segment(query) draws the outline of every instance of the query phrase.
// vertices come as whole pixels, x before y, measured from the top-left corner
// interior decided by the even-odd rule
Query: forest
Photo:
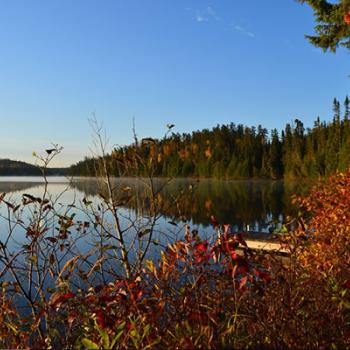
[[[314,178],[327,176],[337,170],[345,170],[350,163],[350,102],[347,95],[342,105],[335,97],[333,101],[333,118],[328,123],[317,118],[312,128],[305,128],[301,120],[295,119],[293,123],[288,123],[280,133],[275,128],[270,132],[260,125],[256,127],[248,127],[241,124],[218,125],[210,130],[206,129],[182,134],[174,133],[159,140],[150,138],[135,141],[132,145],[116,148],[109,154],[105,154],[105,161],[111,174],[115,176],[146,176],[149,172],[149,163],[152,162],[152,176],[167,177],[210,177],[226,179],[265,178],[278,179],[283,178],[292,179],[306,177]],[[96,158],[87,158],[71,166],[69,170],[71,175],[90,176],[96,176]],[[169,133],[174,125],[168,125]],[[132,166],[136,161],[138,166]]]
[[[12,160],[8,159],[0,159],[0,176],[41,176],[42,174],[40,167],[25,162]],[[47,168],[46,171],[46,175],[51,176],[61,176],[66,175],[66,168]]]
[[[15,175],[24,175],[22,174],[37,176],[41,174],[39,169],[35,166],[24,162],[19,161],[15,161],[7,159],[0,159],[0,175],[2,176]]]

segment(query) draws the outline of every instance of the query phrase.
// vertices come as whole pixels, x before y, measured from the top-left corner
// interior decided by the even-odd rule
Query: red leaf
[[[343,287],[348,288],[346,289],[350,289],[350,280],[348,280],[344,282]]]
[[[239,289],[241,289],[246,285],[248,278],[246,275],[245,277],[241,278],[240,282]]]
[[[140,290],[139,291],[137,295],[137,299],[140,299],[141,298],[143,294],[143,290],[142,289]]]
[[[212,215],[210,218],[213,226],[214,226],[214,228],[218,227],[219,225],[219,224],[215,216]]]
[[[255,268],[254,273],[255,275],[261,279],[266,283],[268,283],[270,280],[271,279],[269,274],[266,272],[256,269]]]
[[[68,321],[70,328],[75,320],[76,320],[77,316],[74,312],[73,314],[68,315],[67,320]]]
[[[100,296],[99,298],[100,302],[109,302],[113,300],[114,298],[112,296],[104,294],[105,295]]]
[[[67,300],[72,298],[76,295],[72,293],[68,293],[66,294],[65,294],[62,296],[64,300]]]
[[[103,311],[100,309],[96,311],[96,320],[99,327],[104,328],[106,327],[106,323]]]
[[[229,233],[230,228],[230,224],[225,224],[223,225],[224,227],[224,235],[226,239]]]
[[[231,252],[230,250],[230,255],[233,260],[236,260],[238,256],[237,255],[236,251],[232,250]]]
[[[204,241],[205,242],[200,243],[197,247],[197,251],[200,252],[207,252],[208,248],[208,243]]]
[[[50,305],[55,308],[59,308],[63,302],[64,302],[74,297],[75,295],[72,293],[65,293],[67,294],[61,295],[55,294],[51,300]]]
[[[209,248],[208,242],[204,241],[194,246],[194,255],[196,263],[199,263],[206,262],[210,259],[210,255],[208,252],[208,246]]]
[[[206,319],[206,315],[203,313],[197,310],[195,310],[191,312],[189,316],[189,319],[193,321],[198,321],[200,322]]]
[[[46,240],[50,241],[52,243],[56,243],[57,242],[57,238],[53,237],[47,237]]]

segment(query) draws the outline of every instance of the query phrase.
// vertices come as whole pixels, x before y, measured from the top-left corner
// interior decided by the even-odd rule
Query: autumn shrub
[[[8,289],[12,287],[9,283],[3,282],[0,287],[1,287],[0,296],[0,349],[7,348],[18,348],[25,347],[29,338],[30,333],[23,328],[23,324],[25,321],[18,312],[17,308],[13,306],[13,301],[8,296]]]
[[[294,201],[299,204],[301,212],[298,221],[298,227],[287,239],[285,243],[290,251],[290,257],[281,264],[273,258],[269,268],[274,270],[273,279],[260,300],[255,300],[253,306],[256,311],[256,317],[252,327],[252,334],[258,343],[273,348],[350,348],[350,214],[350,170],[345,173],[337,173],[322,184],[318,186],[305,198],[295,198]]]
[[[249,342],[248,325],[249,319],[245,313],[247,300],[257,293],[257,285],[266,283],[269,276],[255,265],[248,263],[247,254],[237,254],[237,246],[244,244],[244,240],[227,234],[230,227],[226,226],[226,236],[214,244],[201,240],[197,236],[173,243],[163,252],[158,264],[148,260],[142,272],[132,280],[124,278],[115,280],[108,284],[100,284],[86,291],[80,290],[75,293],[65,291],[51,303],[58,322],[68,328],[63,333],[67,342],[78,348],[179,348],[184,349],[229,347],[242,347]],[[56,339],[57,344],[61,341]]]

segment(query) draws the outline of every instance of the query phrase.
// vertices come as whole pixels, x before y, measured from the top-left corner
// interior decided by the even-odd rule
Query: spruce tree
[[[329,127],[329,133],[327,143],[325,159],[326,161],[326,174],[329,175],[333,172],[338,168],[339,156],[339,152],[341,139],[340,130],[340,104],[338,100],[334,98],[333,103],[333,110],[334,114],[333,117],[333,121]]]
[[[350,50],[350,0],[327,1],[325,0],[297,0],[302,3],[306,3],[313,9],[316,22],[315,28],[316,35],[306,35],[306,37],[314,46],[319,47],[326,51],[336,52],[340,44]]]
[[[347,95],[344,101],[344,119],[345,121],[349,120],[350,114],[350,101]]]
[[[282,164],[282,151],[281,144],[279,138],[277,129],[273,129],[271,133],[271,141],[269,163],[270,173],[270,177],[274,179],[279,178],[281,177],[283,173]]]

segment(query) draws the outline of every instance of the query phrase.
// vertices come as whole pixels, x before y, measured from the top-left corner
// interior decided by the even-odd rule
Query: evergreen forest
[[[276,128],[270,131],[260,125],[256,127],[248,127],[241,124],[218,125],[210,130],[206,129],[182,134],[172,133],[159,140],[150,138],[135,141],[132,145],[114,148],[112,152],[103,156],[103,162],[108,168],[111,175],[118,176],[145,176],[172,177],[210,177],[226,179],[267,178],[275,179],[284,178],[291,179],[306,177],[320,177],[327,176],[337,170],[343,171],[350,165],[350,101],[347,95],[342,104],[335,97],[333,101],[333,117],[330,122],[321,121],[318,117],[312,128],[305,128],[301,120],[295,119],[293,123],[288,123],[280,133]],[[98,175],[96,158],[86,158],[69,168],[70,175],[91,176]],[[168,125],[169,133],[174,125]]]
[[[22,161],[18,161],[7,159],[0,159],[0,176],[42,176],[42,171],[40,170],[40,166],[35,165],[27,163]],[[67,175],[66,168],[48,168],[44,170],[47,176],[63,176]]]

